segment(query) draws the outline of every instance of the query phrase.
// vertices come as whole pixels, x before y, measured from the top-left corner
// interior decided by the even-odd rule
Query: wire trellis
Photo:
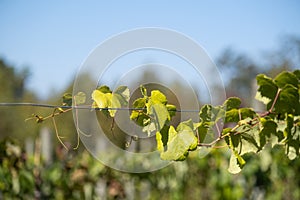
[[[56,105],[47,104],[33,103],[0,103],[0,106],[3,107],[35,107],[52,108],[73,109],[80,109],[99,110],[108,110],[127,111],[131,111],[135,110],[140,111],[146,110],[146,108],[93,108],[89,105],[72,106],[68,106],[60,105],[62,106]],[[192,112],[197,113],[200,111],[198,110],[174,110],[174,112]]]

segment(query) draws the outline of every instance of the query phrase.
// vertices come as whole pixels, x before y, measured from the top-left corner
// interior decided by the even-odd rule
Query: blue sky
[[[32,74],[28,84],[29,88],[38,92],[40,97],[44,98],[50,95],[54,91],[58,91],[66,87],[75,75],[80,65],[96,46],[111,36],[127,30],[143,27],[161,27],[175,30],[187,35],[204,47],[210,56],[214,59],[228,46],[253,56],[258,56],[264,51],[276,48],[279,37],[290,34],[300,35],[300,2],[295,0],[287,1],[280,0],[276,1],[269,0],[265,1],[235,1],[231,0],[223,1],[113,1],[50,1],[46,3],[39,1],[14,1],[2,0],[0,4],[0,57],[20,69],[25,66],[29,67]]]

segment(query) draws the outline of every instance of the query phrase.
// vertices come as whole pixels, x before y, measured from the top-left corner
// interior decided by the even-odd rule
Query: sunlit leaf
[[[98,108],[102,108],[101,109],[110,107],[111,105],[112,94],[110,93],[104,93],[99,90],[94,90],[92,94],[92,98],[95,102]]]
[[[201,122],[208,122],[212,124],[214,124],[220,119],[224,118],[225,116],[225,110],[220,106],[204,105],[201,109],[199,113],[199,117],[200,115]]]
[[[157,148],[158,151],[163,152],[164,150],[164,146],[162,140],[162,136],[160,132],[156,132],[156,136]]]
[[[111,108],[109,111],[111,117],[114,117],[117,111],[117,109],[128,105],[129,97],[130,99],[130,94],[129,89],[125,86],[120,86],[112,93],[111,102]]]
[[[239,167],[237,159],[235,155],[233,154],[235,153],[232,153],[230,159],[229,163],[228,172],[233,173],[231,174],[236,174],[240,172],[241,172],[241,168]]]
[[[260,142],[260,149],[262,149],[266,143],[268,138],[270,138],[272,134],[273,135],[275,136],[277,131],[277,124],[272,120],[261,120],[262,124],[262,129],[260,133],[259,132]]]
[[[248,133],[243,133],[242,135],[242,139],[240,145],[241,146],[240,151],[240,155],[243,155],[247,153],[257,153],[260,149],[257,143],[255,136],[252,135],[254,134]],[[257,136],[259,134],[258,130],[257,132]]]
[[[151,91],[151,94],[149,102],[151,104],[165,104],[167,103],[167,99],[165,95],[158,90],[155,90]]]
[[[101,109],[109,108],[108,111],[111,117],[114,117],[117,111],[117,109],[121,108],[123,106],[127,106],[129,101],[130,95],[129,89],[125,86],[120,86],[112,93],[108,86],[99,86],[96,90],[94,90],[92,94],[92,98],[96,104],[97,107]]]
[[[286,116],[286,127],[284,131],[284,134],[286,142],[286,153],[289,159],[293,160],[294,159],[299,155],[300,145],[300,133],[299,126],[295,126],[294,123],[294,116],[290,114]]]
[[[118,100],[119,100],[122,106],[124,106],[128,105],[128,103],[130,96],[130,92],[128,88],[129,87],[123,86],[119,86],[113,93],[113,95],[117,95],[118,96]]]
[[[170,126],[169,130],[167,146],[167,150],[166,151],[161,153],[161,158],[165,160],[184,160],[188,154],[189,149],[190,150],[194,150],[197,146],[197,139],[194,134],[193,129],[193,124],[189,121],[187,121],[182,123],[178,126],[177,130],[172,126]],[[192,126],[189,125],[192,124]]]
[[[150,108],[150,112],[149,114],[153,117],[156,128],[159,131],[164,125],[166,121],[166,120],[170,119],[170,116],[168,111],[165,105],[161,104],[152,104]]]
[[[150,118],[148,117],[150,116],[145,115],[142,111],[141,113],[142,110],[134,110],[131,112],[130,119],[135,121],[139,126],[143,126],[144,125],[144,121]],[[142,109],[146,107],[146,98],[140,98],[136,99],[133,103],[133,108],[136,109]]]

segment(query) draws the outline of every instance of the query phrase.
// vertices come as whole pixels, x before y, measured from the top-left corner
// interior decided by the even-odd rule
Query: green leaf
[[[86,100],[86,94],[82,92],[78,92],[74,97],[74,98],[76,105],[84,104]]]
[[[225,123],[234,122],[238,122],[240,119],[239,110],[237,109],[232,109],[226,112]]]
[[[145,97],[134,102],[134,106],[144,108],[145,105],[147,109],[146,115],[145,113],[142,114],[145,114],[145,119],[144,117],[143,122],[151,117],[151,123],[152,121],[155,125],[157,131],[160,131],[164,126],[168,119],[169,121],[170,119],[170,115],[166,106],[167,100],[164,94],[157,90],[153,90],[150,97]],[[138,115],[136,114],[132,116],[132,119]],[[138,116],[140,117],[140,113]],[[142,87],[141,90],[143,90]],[[143,125],[145,125],[144,122]],[[150,130],[149,127],[148,130]]]
[[[98,90],[94,90],[92,94],[92,98],[96,104],[98,108],[102,108],[101,109],[110,107],[111,105],[112,94],[110,93],[104,93],[97,89]]]
[[[230,160],[229,163],[228,172],[234,174],[239,174],[237,173],[241,172],[241,168],[239,166],[237,162],[237,160],[234,154],[231,154]]]
[[[66,106],[72,106],[72,94],[68,93],[65,93],[62,98],[63,100],[63,105]]]
[[[153,121],[155,125],[157,131],[161,130],[165,124],[166,121],[170,119],[170,116],[166,106],[162,104],[154,104],[150,106],[150,110],[149,115],[153,117]]]
[[[112,93],[108,86],[99,86],[96,90],[93,91],[92,95],[92,99],[93,99],[95,103],[97,108],[103,109],[108,108],[112,108],[108,110],[111,117],[114,117],[117,111],[117,109],[122,107],[123,106],[127,106],[129,101],[130,95],[129,89],[125,86],[120,86]]]
[[[178,125],[176,129],[178,131],[189,130],[191,130],[189,129],[194,130],[194,124],[192,120],[193,119],[189,119],[189,120],[182,122]]]
[[[259,126],[253,126],[249,125],[250,118],[245,118],[247,119],[241,120],[245,122],[240,123],[239,127],[236,128],[234,133],[231,133],[229,139],[225,140],[231,149],[236,150],[237,150],[240,155],[243,155],[247,153],[252,153],[250,152],[256,153],[260,150],[259,145],[259,139],[260,139],[259,135],[260,133]]]
[[[164,146],[162,140],[162,136],[160,132],[156,132],[156,139],[157,145],[157,149],[159,152],[163,152],[164,150]]]
[[[290,113],[295,115],[299,115],[300,113],[300,112],[299,93],[297,88],[291,85],[286,85],[285,87],[281,89],[278,99],[274,107],[274,111],[277,113],[281,113],[284,116],[285,113]],[[271,103],[269,103],[267,108],[270,109],[271,105]]]
[[[298,87],[298,80],[296,75],[290,72],[284,71],[282,72],[278,75],[275,77],[274,81],[276,85],[280,88],[284,88],[285,86],[289,84],[295,86],[293,87]]]
[[[227,112],[228,111],[229,111],[233,109],[237,109],[239,108],[241,104],[241,100],[237,97],[231,97],[229,98],[225,101],[223,105],[225,106]]]
[[[156,131],[160,131],[165,125],[167,123],[172,119],[170,118],[176,114],[176,106],[169,104],[167,104],[167,99],[165,95],[158,90],[155,90],[151,91],[151,95],[150,97],[146,96],[147,94],[146,88],[142,86],[140,86],[141,92],[144,96],[143,98],[140,98],[134,101],[133,106],[133,108],[142,109],[146,108],[146,112],[143,110],[133,110],[130,117],[132,121],[133,119],[138,125],[146,127],[143,130],[148,132],[148,134],[153,131],[153,123],[151,126],[149,122],[154,123],[156,130]]]
[[[112,94],[111,102],[111,106],[109,106],[113,109],[109,109],[110,116],[113,117],[114,117],[117,111],[117,109],[122,107],[122,105],[120,101],[120,97],[121,99],[120,95],[116,94]]]
[[[165,95],[158,90],[154,90],[150,92],[152,93],[151,94],[149,102],[150,105],[155,104],[165,104],[167,103],[167,99]]]
[[[237,134],[231,133],[230,136],[225,137],[225,140],[227,144],[230,148],[230,149],[234,149],[238,147],[240,143],[241,139],[241,138],[240,134]]]
[[[205,138],[207,134],[209,127],[210,126],[208,126],[203,123],[202,122],[198,128],[198,132],[200,139],[201,142],[204,141]]]
[[[188,132],[192,133],[193,137],[191,137],[197,140],[192,144],[190,146],[189,150],[195,150],[197,147],[198,143],[198,139],[196,138],[194,134],[194,130],[197,128],[197,124],[193,123],[192,119],[189,119],[189,120],[182,122],[177,126],[176,130],[177,132],[190,131]]]
[[[130,95],[129,89],[125,86],[120,86],[112,93],[111,104],[111,108],[113,108],[114,109],[110,109],[109,112],[111,117],[114,117],[116,112],[117,112],[117,109],[122,107],[123,106],[127,106],[129,101]],[[107,94],[109,94],[108,92]]]
[[[203,122],[208,122],[213,125],[214,124],[219,120],[224,117],[225,117],[225,111],[221,106],[217,106],[215,107],[211,105],[204,105],[201,109],[199,115],[202,123]]]
[[[123,86],[119,86],[113,93],[113,95],[118,95],[119,100],[122,106],[127,106],[128,104],[128,102],[130,98],[130,92],[128,88],[129,87]]]
[[[146,98],[140,98],[136,99],[133,103],[133,108],[145,108],[146,106]]]
[[[243,155],[247,153],[257,153],[260,149],[260,148],[257,143],[256,139],[258,139],[254,136],[252,136],[256,133],[253,134],[249,133],[244,133],[241,135],[242,139],[240,144],[241,146],[240,151],[240,155]],[[259,134],[258,130],[257,132],[257,136]]]
[[[189,121],[184,122],[180,123],[176,131],[173,126],[170,126],[168,136],[167,149],[166,151],[161,153],[161,158],[165,160],[183,160],[187,157],[189,149],[190,150],[194,150],[197,146],[197,139],[194,134],[193,129],[193,124],[190,119]]]
[[[144,120],[149,119],[149,117],[139,110],[133,110],[131,113],[130,118],[131,120],[135,120],[135,121],[139,126],[143,126],[143,124]],[[146,107],[146,98],[140,98],[136,99],[133,103],[133,108],[138,109],[142,109]]]
[[[262,102],[266,105],[273,100],[274,100],[275,97],[278,89],[276,85],[274,83],[272,79],[268,77],[263,74],[259,74],[256,78],[257,80],[257,84],[259,87],[255,97],[258,100]]]
[[[239,122],[241,120],[248,118],[254,118],[256,114],[253,110],[252,108],[247,108],[235,109],[235,108],[228,111],[226,112],[225,123],[232,122]]]
[[[260,133],[259,132],[260,142],[260,149],[262,149],[266,143],[268,138],[272,137],[270,136],[272,135],[276,135],[277,129],[277,125],[273,120],[269,119],[270,120],[261,120],[263,128],[262,129]]]
[[[286,127],[284,131],[284,135],[286,139],[286,153],[289,159],[292,160],[296,158],[299,154],[300,144],[300,133],[299,126],[295,126],[294,123],[294,116],[290,114],[286,116]]]

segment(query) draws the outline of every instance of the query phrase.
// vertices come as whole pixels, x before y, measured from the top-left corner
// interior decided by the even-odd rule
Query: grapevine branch
[[[128,86],[120,86],[113,91],[108,86],[104,85],[97,87],[91,94],[91,102],[86,102],[86,94],[82,92],[75,94],[66,93],[62,98],[63,105],[57,105],[34,103],[0,103],[0,107],[9,106],[28,106],[35,107],[52,108],[53,112],[47,116],[34,115],[30,118],[25,120],[34,119],[39,123],[51,118],[58,141],[67,149],[67,147],[63,142],[63,137],[58,134],[58,125],[55,117],[63,113],[73,111],[75,124],[77,132],[77,143],[73,149],[79,148],[80,136],[83,135],[87,137],[92,136],[82,132],[79,127],[79,117],[80,110],[95,111],[105,111],[105,116],[110,117],[112,121],[110,125],[110,130],[114,137],[114,129],[116,125],[114,120],[117,111],[125,111],[130,112],[130,120],[134,122],[141,127],[143,132],[148,132],[148,138],[155,131],[157,146],[161,159],[178,161],[185,160],[189,152],[195,150],[200,147],[213,148],[221,148],[228,147],[231,151],[231,156],[228,170],[232,173],[237,173],[242,169],[246,162],[243,157],[244,154],[251,152],[258,153],[271,139],[272,143],[277,136],[277,144],[286,146],[286,154],[291,160],[300,155],[299,140],[300,110],[299,93],[300,69],[293,72],[282,72],[273,79],[262,74],[257,76],[258,91],[255,99],[263,102],[267,107],[265,111],[256,111],[251,108],[241,107],[242,100],[237,97],[230,97],[224,101],[224,103],[216,106],[207,104],[198,109],[193,110],[177,109],[175,105],[169,103],[165,94],[158,90],[152,90],[149,93],[144,86],[140,86],[142,97],[136,99],[129,105],[131,98]],[[191,118],[181,122],[175,128],[171,121],[173,116],[182,112],[189,113],[196,113],[200,116],[196,122]],[[129,147],[132,142],[138,140],[138,136],[134,135],[129,140],[125,142],[125,147]],[[203,140],[207,134],[215,138],[208,141]],[[135,132],[135,125],[132,131]]]
[[[34,115],[34,116],[27,119],[26,120],[36,119],[37,123],[40,123],[47,119],[52,118],[52,120],[56,134],[56,136],[65,149],[68,149],[61,139],[65,138],[59,135],[56,123],[54,117],[59,115],[63,113],[66,113],[70,111],[75,110],[75,115],[78,116],[78,110],[82,109],[93,110],[106,110],[129,111],[146,111],[146,108],[93,108],[89,105],[71,106],[61,105],[63,106],[47,104],[33,103],[0,103],[0,106],[4,107],[10,106],[25,107],[29,106],[30,107],[35,107],[54,108],[53,113],[45,117],[42,117],[38,115]],[[237,125],[228,133],[223,136],[218,126],[216,123],[216,127],[218,134],[218,138],[209,143],[201,143],[199,134],[197,129],[196,131],[196,135],[198,139],[198,146],[203,147],[212,148],[210,147],[218,148],[222,148],[228,145],[222,146],[213,146],[220,141],[234,132],[235,134],[240,134],[240,132],[236,132],[234,131],[241,125]],[[259,115],[260,117],[264,117],[272,113],[272,111],[281,91],[279,89],[277,93],[271,108],[269,110]],[[89,138],[91,135],[82,132],[78,127],[78,117],[76,117],[76,128],[78,132],[77,139],[77,145],[72,149],[77,149],[79,146],[79,133]],[[182,112],[194,112],[198,114],[199,110],[179,110],[177,109],[172,111],[181,113]],[[241,114],[239,111],[239,117],[241,121]],[[110,129],[113,129],[114,125],[113,123]],[[252,121],[256,120],[255,117]]]
[[[74,109],[75,111],[76,121],[75,121],[78,134],[77,137],[77,145],[73,149],[77,149],[79,145],[79,132],[86,136],[91,136],[84,133],[79,129],[78,124],[78,109],[98,110],[102,110],[131,111],[136,111],[143,112],[147,110],[146,108],[110,108],[108,107],[104,108],[94,107],[90,105],[82,105],[78,106],[76,103],[76,99],[74,98],[74,102],[75,106],[63,105],[62,106],[46,104],[32,103],[0,103],[0,106],[30,106],[34,107],[55,108],[52,114],[48,116],[44,117],[39,116],[34,114],[34,117],[28,119],[36,118],[36,121],[39,123],[49,118],[52,118],[53,124],[55,129],[56,135],[61,144],[67,149],[62,140],[60,140],[64,137],[59,136],[55,119],[53,118],[56,116],[70,111]],[[236,129],[243,125],[239,123],[234,127],[227,133],[223,135],[219,128],[218,122],[215,124],[218,135],[216,139],[209,143],[201,143],[199,134],[196,128],[196,136],[198,139],[198,147],[205,147],[210,148],[208,147],[220,148],[225,147],[228,145],[222,146],[215,146],[216,143],[222,140],[226,137],[232,134],[240,134],[243,132],[237,132]],[[264,117],[269,115],[272,113],[281,91],[282,90],[278,89],[275,97],[270,109],[267,111],[260,114],[255,118],[254,118],[248,123],[251,124],[255,121],[259,119],[259,117]],[[194,112],[198,113],[200,110],[180,110],[176,109],[175,112]],[[242,120],[241,112],[238,109],[239,120]],[[111,126],[111,131],[113,131],[114,125],[114,120]],[[255,123],[252,127],[256,126],[259,123]]]
[[[220,132],[217,123],[216,125],[218,132],[219,137],[211,142],[209,143],[200,143],[198,142],[198,146],[201,147],[212,147],[218,142],[228,136],[234,133],[235,135],[243,133],[241,132],[236,132],[236,129],[240,127],[242,125],[238,124],[233,128],[232,127],[231,131],[223,135],[222,136]],[[257,120],[261,117],[265,117],[273,113],[273,110],[276,103],[278,99],[279,95],[281,91],[279,88],[278,90],[275,97],[271,107],[269,110],[260,114],[256,117],[252,119],[252,120],[247,123],[249,124],[253,124],[251,123]],[[241,122],[242,118],[240,111],[239,109],[239,119]],[[199,133],[197,132],[198,141],[201,141],[200,140]],[[254,123],[256,124],[252,125],[252,128],[258,124],[259,123]],[[225,145],[224,147],[226,147]]]

